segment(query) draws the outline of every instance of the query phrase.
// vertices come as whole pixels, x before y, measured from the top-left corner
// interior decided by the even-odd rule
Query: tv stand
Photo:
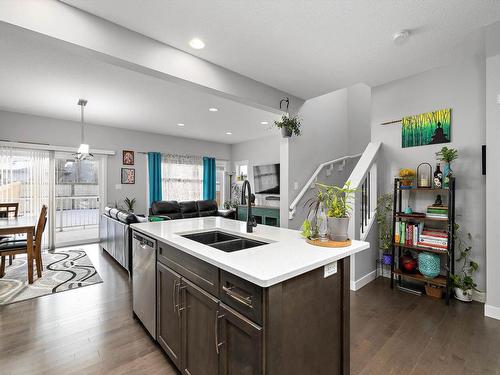
[[[271,226],[280,227],[280,208],[278,207],[264,206],[260,205],[252,206],[252,213],[255,218],[257,223]],[[241,221],[246,221],[247,210],[247,206],[240,205],[237,209],[237,219]]]

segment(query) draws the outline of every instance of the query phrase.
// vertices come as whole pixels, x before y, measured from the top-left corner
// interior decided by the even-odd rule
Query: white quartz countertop
[[[139,223],[130,225],[133,229],[185,252],[262,287],[268,287],[323,266],[369,248],[369,242],[353,241],[351,246],[342,248],[331,248],[319,247],[308,244],[300,235],[299,231],[263,225],[256,226],[253,233],[246,233],[246,222],[239,221],[217,217],[208,217],[204,218],[184,219],[168,221]],[[265,245],[228,253],[180,236],[184,234],[212,230],[218,230],[269,243]]]

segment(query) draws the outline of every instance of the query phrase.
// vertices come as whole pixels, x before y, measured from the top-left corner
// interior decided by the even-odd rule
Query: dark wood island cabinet
[[[187,375],[301,375],[312,374],[316,375],[349,374],[349,257],[337,261],[338,268],[336,273],[326,277],[322,267],[266,288],[261,287],[228,272],[213,266],[172,246],[159,242],[157,258],[157,341],[181,372]]]

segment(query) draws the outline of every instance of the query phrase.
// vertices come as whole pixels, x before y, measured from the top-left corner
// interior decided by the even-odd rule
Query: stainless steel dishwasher
[[[156,241],[138,232],[133,232],[132,276],[133,292],[133,311],[154,339],[156,339]]]

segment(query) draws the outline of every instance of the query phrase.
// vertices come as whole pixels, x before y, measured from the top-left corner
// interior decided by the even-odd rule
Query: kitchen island
[[[159,222],[132,224],[135,237],[140,238],[147,236],[156,242],[156,329],[153,336],[182,373],[194,375],[237,374],[301,375],[349,374],[349,256],[370,247],[367,242],[353,241],[351,246],[343,248],[322,248],[307,244],[298,231],[262,225],[257,226],[251,234],[246,233],[246,223],[217,217],[208,217]]]

